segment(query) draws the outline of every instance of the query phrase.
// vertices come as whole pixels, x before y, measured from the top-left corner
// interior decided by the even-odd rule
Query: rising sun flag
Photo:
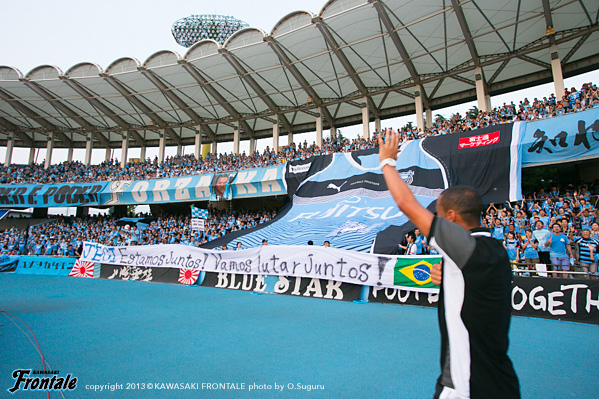
[[[182,284],[189,285],[195,284],[199,276],[200,271],[196,270],[197,271],[182,268],[180,271],[178,282]]]
[[[94,278],[94,267],[95,263],[91,262],[87,262],[79,260],[77,260],[68,276],[73,277]]]
[[[431,274],[432,265],[441,261],[441,258],[432,258],[424,260],[420,260],[414,264],[415,259],[411,259],[409,258],[398,258],[394,267],[394,285],[407,287],[424,288],[439,288],[432,283]]]

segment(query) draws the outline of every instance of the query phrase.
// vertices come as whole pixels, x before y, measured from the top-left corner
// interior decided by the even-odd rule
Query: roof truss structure
[[[158,51],[142,63],[132,58],[121,58],[104,69],[92,63],[77,64],[65,72],[53,66],[42,65],[24,75],[15,68],[0,65],[0,145],[6,144],[8,135],[14,134],[15,146],[44,147],[50,134],[57,138],[56,147],[84,148],[89,132],[99,146],[114,148],[122,146],[122,133],[129,132],[132,146],[157,146],[159,135],[165,131],[167,145],[193,145],[198,128],[211,141],[231,141],[237,125],[244,139],[272,137],[273,123],[281,123],[281,131],[297,133],[315,130],[317,117],[321,114],[325,125],[339,127],[361,123],[364,97],[372,118],[383,119],[415,113],[414,94],[418,85],[424,107],[433,110],[475,99],[475,71],[481,67],[487,93],[493,95],[552,81],[550,47],[557,46],[565,77],[596,69],[599,61],[599,10],[594,0],[434,0],[425,3],[406,0],[329,0],[317,14],[298,10],[285,16],[267,33],[255,28],[245,28],[234,34],[223,45],[207,40],[194,44],[182,57],[172,51]]]

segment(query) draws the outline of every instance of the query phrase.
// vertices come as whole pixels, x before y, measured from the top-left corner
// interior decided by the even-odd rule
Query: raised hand
[[[384,129],[378,137],[379,147],[379,152],[380,160],[382,161],[389,158],[393,159],[397,159],[399,139],[397,132],[388,128]]]

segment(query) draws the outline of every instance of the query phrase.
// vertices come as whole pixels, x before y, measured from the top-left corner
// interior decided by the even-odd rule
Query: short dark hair
[[[467,224],[478,225],[480,222],[480,217],[483,211],[483,204],[480,195],[473,189],[467,186],[460,185],[447,188],[442,194],[438,202],[445,211],[452,210],[456,211]]]

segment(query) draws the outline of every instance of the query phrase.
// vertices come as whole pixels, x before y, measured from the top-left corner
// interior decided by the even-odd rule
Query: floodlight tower
[[[250,25],[231,16],[215,15],[205,15],[193,15],[177,20],[172,27],[172,33],[176,41],[181,45],[188,48],[199,41],[205,39],[211,39],[216,41],[222,45],[232,34]]]

